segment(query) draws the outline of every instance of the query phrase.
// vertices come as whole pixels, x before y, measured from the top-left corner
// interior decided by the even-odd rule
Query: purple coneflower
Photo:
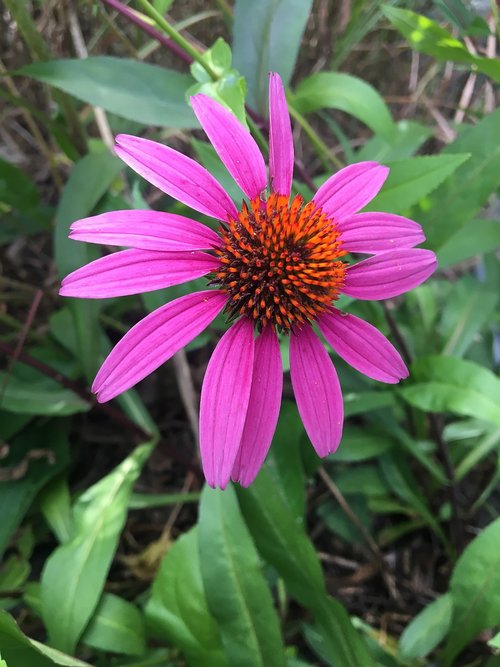
[[[113,349],[99,371],[92,386],[100,402],[107,401],[139,382],[202,332],[222,310],[232,324],[220,340],[208,364],[201,393],[200,420],[200,446],[205,477],[211,486],[225,488],[230,478],[246,487],[254,480],[267,454],[277,424],[282,392],[282,369],[278,334],[290,336],[290,375],[299,412],[315,451],[322,457],[336,450],[342,435],[343,401],[337,374],[326,349],[313,328],[313,323],[338,355],[367,377],[394,384],[409,374],[399,353],[377,329],[360,318],[339,311],[333,305],[341,293],[360,299],[377,300],[395,297],[421,284],[436,268],[436,258],[432,251],[413,247],[425,240],[418,223],[395,214],[358,212],[380,191],[389,169],[373,161],[350,165],[329,178],[317,191],[312,201],[305,204],[300,194],[291,198],[294,153],[290,121],[280,75],[271,73],[269,93],[270,113],[269,196],[265,162],[255,140],[230,111],[202,93],[190,98],[196,116],[227,169],[247,198],[238,210],[221,185],[202,166],[177,151],[150,140],[119,134],[115,151],[123,161],[151,183],[189,207],[220,221],[219,234],[195,220],[173,214],[146,210],[113,211],[73,223],[70,236],[75,240],[130,247],[95,261],[69,275],[62,283],[62,296],[100,298],[135,294],[179,284],[206,275],[212,288],[178,298],[157,309],[133,327]],[[344,260],[346,253],[368,254],[369,258],[351,265]]]

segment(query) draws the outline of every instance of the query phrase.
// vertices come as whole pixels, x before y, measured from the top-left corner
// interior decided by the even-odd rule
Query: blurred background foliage
[[[498,284],[500,152],[500,117],[495,96],[500,74],[498,9],[494,1],[252,0],[4,0],[0,6],[0,354],[0,666],[205,667],[341,667],[500,666],[500,413]],[[312,453],[296,410],[287,376],[280,422],[267,462],[253,486],[217,492],[203,486],[196,446],[196,417],[200,383],[210,354],[225,324],[222,319],[151,377],[110,404],[96,405],[87,387],[111,345],[144,313],[192,289],[192,284],[136,297],[88,302],[57,297],[59,278],[101,254],[103,249],[67,240],[69,225],[78,218],[108,210],[149,206],[184,213],[184,209],[125,169],[109,150],[114,133],[126,131],[163,141],[199,159],[241,203],[227,173],[196,124],[186,96],[201,89],[229,106],[255,132],[266,135],[267,71],[279,71],[287,86],[297,157],[295,188],[307,195],[334,170],[355,160],[378,160],[391,167],[391,176],[371,207],[418,219],[440,263],[435,277],[411,293],[385,303],[341,303],[387,333],[411,365],[411,378],[396,387],[375,384],[335,358],[344,392],[347,418],[340,451],[321,462]],[[202,53],[212,77],[191,57]]]

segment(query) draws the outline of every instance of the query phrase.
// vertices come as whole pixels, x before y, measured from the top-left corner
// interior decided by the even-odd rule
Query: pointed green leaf
[[[125,519],[132,488],[151,449],[151,445],[141,445],[110,474],[88,489],[81,495],[74,508],[74,530],[72,538],[53,552],[47,561],[42,574],[42,614],[52,645],[71,654],[97,606]]]
[[[496,519],[479,534],[468,546],[459,559],[453,571],[450,584],[450,591],[453,602],[453,612],[450,632],[444,654],[445,659],[444,664],[448,667],[467,644],[481,631],[498,626],[500,615],[500,519]]]
[[[110,112],[139,123],[178,128],[191,128],[197,126],[194,115],[187,106],[185,95],[193,80],[188,76],[172,70],[129,59],[106,56],[93,56],[85,59],[67,59],[32,63],[21,68],[18,72],[58,88],[85,102],[101,107]]]
[[[163,559],[152,587],[151,596],[146,605],[145,612],[149,627],[155,636],[179,648],[185,655],[190,665],[194,667],[202,663],[208,667],[227,667],[228,664],[223,653],[219,629],[209,610],[201,577],[198,541],[198,529],[194,528],[180,537],[172,546]]]
[[[384,138],[391,139],[396,133],[396,128],[388,107],[381,96],[373,86],[358,78],[345,73],[331,72],[319,72],[301,80],[292,97],[293,106],[302,114],[325,108],[339,109],[358,119]]]
[[[500,426],[500,412],[498,408],[498,396],[500,396],[500,380],[489,370],[472,362],[451,357],[439,356],[430,356],[418,360],[412,366],[413,385],[399,390],[403,398],[412,405],[420,409],[432,412],[444,412],[449,411],[462,415],[470,416],[489,421]]]
[[[248,103],[255,110],[267,116],[268,76],[269,71],[279,72],[286,87],[293,73],[298,52],[313,0],[237,0],[235,5],[233,31],[233,48],[234,66],[246,79],[248,91]]]
[[[436,648],[439,643],[446,637],[451,625],[453,602],[450,594],[446,593],[432,602],[419,612],[405,629],[401,637],[399,645],[399,653],[404,660],[414,660],[418,658],[423,658]]]
[[[218,623],[226,656],[231,667],[243,667],[249,665],[253,667],[285,666],[285,657],[277,614],[273,607],[272,597],[263,576],[257,553],[241,515],[235,493],[231,486],[224,491],[214,490],[205,485],[200,502],[199,533],[199,548],[201,572],[209,606]]]

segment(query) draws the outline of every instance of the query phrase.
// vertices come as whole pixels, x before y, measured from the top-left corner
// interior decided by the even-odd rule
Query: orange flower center
[[[338,259],[347,253],[342,250],[337,225],[312,202],[304,206],[303,198],[297,194],[290,204],[288,196],[271,194],[264,205],[258,197],[251,201],[250,210],[244,201],[236,220],[230,219],[227,224],[221,224],[222,246],[214,251],[221,263],[212,282],[229,295],[225,311],[231,320],[243,314],[252,318],[259,330],[270,324],[279,332],[288,333],[293,327],[315,319],[337,298],[344,283],[346,264]]]

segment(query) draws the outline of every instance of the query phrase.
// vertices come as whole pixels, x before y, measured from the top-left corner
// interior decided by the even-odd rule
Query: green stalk
[[[214,81],[218,79],[217,75],[207,62],[206,63],[201,53],[191,45],[189,41],[187,40],[152,6],[148,0],[137,0],[147,15],[154,20],[158,28],[162,30],[190,56],[195,61],[200,64]]]
[[[294,119],[302,128],[308,137],[316,151],[325,169],[329,170],[333,167],[340,169],[345,165],[334,155],[305,118],[289,103],[288,105],[290,114]]]

